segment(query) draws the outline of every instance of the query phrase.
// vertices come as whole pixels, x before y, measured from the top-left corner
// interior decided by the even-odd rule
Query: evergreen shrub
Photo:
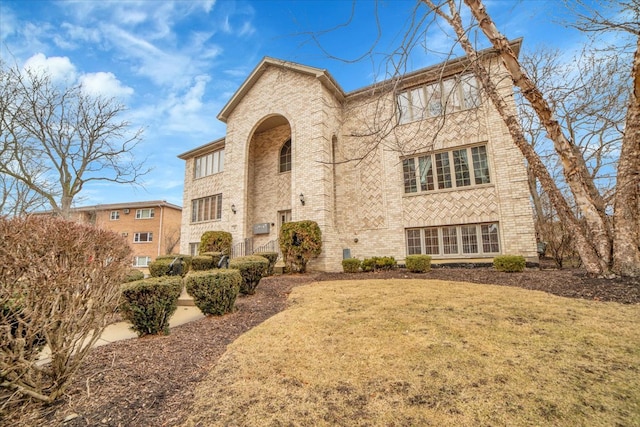
[[[261,252],[254,254],[261,256],[265,258],[269,261],[269,264],[266,276],[270,276],[273,275],[275,265],[279,256],[280,255],[276,252]]]
[[[405,264],[407,269],[412,272],[418,273],[422,273],[430,271],[432,258],[428,255],[408,255],[405,259]]]
[[[361,264],[360,260],[356,258],[350,258],[346,259],[343,259],[342,262],[343,272],[346,273],[355,273],[359,272]]]
[[[242,277],[239,271],[234,269],[221,269],[217,270],[191,272],[185,279],[187,293],[194,299],[194,303],[201,311],[204,315],[222,315],[233,311],[236,299],[240,289],[242,281]]]
[[[217,263],[214,262],[214,258],[211,256],[204,255],[200,255],[192,258],[192,262],[191,269],[193,271],[200,271],[209,270],[217,268]]]
[[[502,256],[495,256],[493,264],[495,269],[502,272],[520,272],[524,271],[526,264],[525,258],[523,256],[511,255],[504,255]]]
[[[291,272],[298,272],[302,273],[306,272],[307,263],[312,259],[320,255],[322,248],[322,238],[321,231],[317,223],[309,220],[304,221],[288,222],[282,225],[279,236],[280,247],[287,270]]]
[[[169,320],[177,308],[177,302],[182,289],[182,278],[178,276],[166,276],[162,277],[149,278],[125,284],[121,288],[123,299],[120,307],[123,317],[132,323],[132,328],[139,336],[165,334],[169,335]]]
[[[256,255],[252,255],[248,256],[238,257],[230,260],[229,268],[238,270],[242,278],[240,292],[244,294],[254,294],[257,287],[262,277],[266,275],[269,265],[269,261],[264,257]]]
[[[206,231],[201,237],[199,248],[199,253],[202,254],[206,252],[221,252],[225,254],[230,254],[232,243],[232,237],[231,233],[223,231]]]

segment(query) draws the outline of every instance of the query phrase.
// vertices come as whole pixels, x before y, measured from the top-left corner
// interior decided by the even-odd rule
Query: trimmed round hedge
[[[165,276],[163,277],[149,278],[128,283],[121,286],[121,290],[123,298],[120,308],[123,317],[132,323],[132,329],[140,336],[148,335],[169,334],[169,320],[177,308],[177,302],[182,289],[182,278],[178,276]]]
[[[240,289],[242,278],[238,270],[228,269],[220,269],[207,271],[191,272],[185,279],[186,291],[194,300],[195,305],[206,315],[222,315],[233,311],[236,299]]]
[[[242,277],[242,283],[239,291],[244,294],[254,294],[257,287],[262,277],[265,277],[267,273],[269,265],[269,261],[264,257],[257,255],[251,255],[231,259],[229,266],[230,269],[235,269],[239,271]]]

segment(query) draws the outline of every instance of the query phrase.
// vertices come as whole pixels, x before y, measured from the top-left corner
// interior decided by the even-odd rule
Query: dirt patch
[[[271,277],[262,280],[254,295],[237,299],[237,312],[221,317],[209,317],[172,329],[169,336],[127,340],[97,348],[89,355],[63,399],[54,405],[26,404],[5,407],[0,424],[22,426],[45,425],[84,426],[174,426],[184,422],[193,403],[195,387],[213,367],[228,345],[240,335],[285,308],[287,298],[293,287],[317,281],[347,279],[351,280],[397,278],[436,279],[515,286],[527,289],[545,291],[559,296],[633,304],[640,303],[640,282],[636,279],[622,279],[608,280],[588,277],[582,270],[528,270],[522,273],[499,273],[489,268],[457,269],[436,269],[424,274],[416,274],[401,270],[385,272],[351,274],[327,273]]]

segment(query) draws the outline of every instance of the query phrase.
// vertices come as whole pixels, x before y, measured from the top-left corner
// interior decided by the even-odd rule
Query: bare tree
[[[131,132],[128,121],[120,121],[119,116],[125,111],[125,107],[114,99],[87,93],[80,84],[57,86],[46,72],[31,70],[23,70],[0,63],[0,173],[20,183],[30,191],[44,198],[55,212],[68,219],[73,201],[87,183],[93,181],[108,181],[116,183],[136,184],[139,178],[147,172],[142,161],[135,161],[131,152],[141,140],[142,129]]]
[[[180,239],[180,227],[176,227],[166,231],[164,236],[165,250],[166,254],[172,254],[177,245],[179,245]]]
[[[454,0],[446,0],[437,4],[431,0],[422,0],[429,10],[444,20],[454,31],[456,39],[471,61],[473,71],[480,81],[484,91],[504,120],[514,141],[525,157],[532,171],[547,194],[565,229],[573,236],[577,250],[586,269],[591,274],[608,276],[614,273],[632,276],[640,275],[640,249],[638,245],[638,159],[640,151],[640,106],[637,101],[640,90],[640,53],[636,47],[632,77],[635,86],[630,95],[620,159],[617,172],[617,180],[613,219],[613,226],[604,197],[599,191],[589,170],[583,154],[559,120],[553,107],[523,68],[506,37],[499,32],[480,0],[463,0],[469,12],[484,36],[489,40],[501,59],[515,86],[531,106],[554,146],[555,152],[562,165],[564,180],[571,192],[571,201],[562,193],[538,154],[526,140],[522,127],[515,113],[510,111],[490,78],[488,69],[478,58],[478,53],[469,37],[473,24],[463,24],[459,4]],[[578,212],[573,211],[570,201],[575,204]]]

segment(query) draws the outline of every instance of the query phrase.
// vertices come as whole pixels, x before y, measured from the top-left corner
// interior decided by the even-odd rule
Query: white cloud
[[[80,83],[84,92],[96,95],[103,95],[109,97],[124,98],[133,94],[134,90],[130,87],[123,85],[112,72],[99,72],[86,74],[80,77]]]
[[[76,67],[73,65],[68,57],[51,57],[47,58],[43,53],[38,53],[27,59],[23,67],[26,70],[31,70],[35,72],[46,72],[54,82],[65,82],[70,83],[75,81],[77,76]]]

